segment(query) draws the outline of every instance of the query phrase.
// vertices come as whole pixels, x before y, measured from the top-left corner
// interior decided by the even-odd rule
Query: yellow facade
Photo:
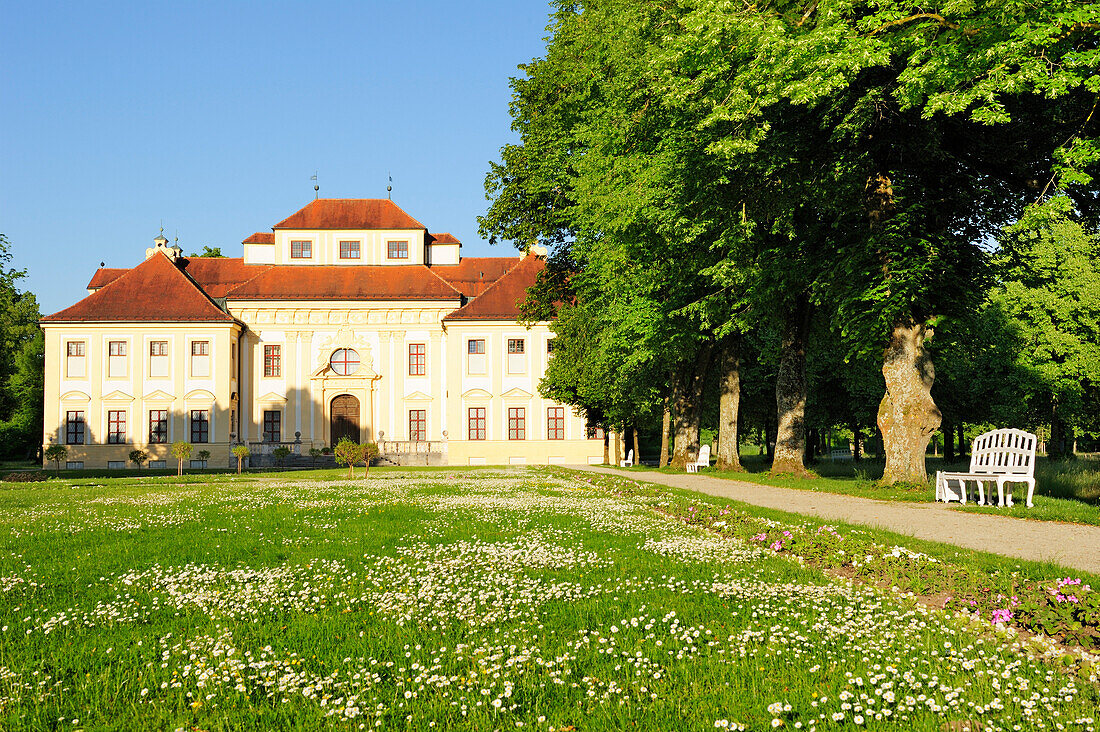
[[[476,298],[458,293],[426,299],[310,299],[308,292],[286,299],[235,297],[232,290],[217,303],[233,322],[57,322],[66,311],[45,320],[46,370],[44,446],[67,443],[70,468],[130,467],[129,452],[138,448],[171,467],[170,444],[182,439],[210,452],[209,467],[231,466],[230,447],[244,442],[260,453],[282,444],[299,453],[333,444],[337,432],[358,428],[358,440],[379,442],[393,451],[416,450],[425,443],[451,465],[568,464],[602,461],[602,439],[587,439],[585,421],[569,409],[539,396],[538,385],[550,357],[551,330],[545,322],[527,328],[511,319],[454,319],[454,312]],[[277,230],[274,245],[246,244],[244,264],[289,264],[289,242],[310,232]],[[362,267],[384,268],[386,241],[402,236],[400,232],[363,233]],[[316,257],[333,258],[346,232],[313,231]],[[421,231],[409,234],[412,264],[423,268],[432,255]],[[84,444],[74,444],[73,417],[82,414]],[[163,412],[167,412],[167,430],[159,427]],[[108,283],[98,299],[112,294]]]

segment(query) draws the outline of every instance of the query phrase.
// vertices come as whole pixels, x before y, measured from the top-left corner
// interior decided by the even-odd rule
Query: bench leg
[[[1026,481],[1028,488],[1026,503],[1027,508],[1033,508],[1033,496],[1035,485],[1035,478],[1028,478]]]

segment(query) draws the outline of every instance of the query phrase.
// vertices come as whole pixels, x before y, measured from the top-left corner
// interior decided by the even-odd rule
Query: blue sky
[[[4,58],[0,84],[0,231],[10,239],[17,267],[28,269],[27,287],[38,296],[44,315],[76,302],[100,261],[119,268],[137,265],[160,226],[188,252],[205,245],[220,246],[227,256],[241,256],[241,240],[255,231],[263,231],[313,199],[311,175],[317,170],[322,197],[384,197],[388,174],[393,174],[393,200],[433,231],[450,231],[463,241],[463,255],[512,255],[509,245],[490,246],[478,238],[475,218],[486,210],[483,182],[489,162],[514,135],[510,131],[508,78],[518,73],[516,66],[542,54],[549,7],[545,2],[473,2],[61,3],[0,1],[0,45]]]

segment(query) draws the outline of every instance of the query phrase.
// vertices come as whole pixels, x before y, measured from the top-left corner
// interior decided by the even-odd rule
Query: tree
[[[53,444],[46,448],[44,455],[47,460],[55,461],[57,473],[60,471],[60,461],[67,459],[68,451],[64,445],[58,444]]]
[[[193,447],[190,443],[183,441],[177,441],[171,445],[171,453],[178,461],[178,476],[182,476],[183,466],[184,460],[191,458]]]
[[[348,469],[348,478],[352,478],[352,472],[353,466],[361,460],[363,452],[361,446],[356,442],[344,436],[333,449],[333,453],[337,464],[346,465]]]
[[[139,449],[130,451],[129,456],[129,461],[135,464],[139,470],[141,468],[143,463],[148,460],[148,453]]]
[[[211,454],[209,450],[199,450],[196,456],[202,463],[203,468],[209,467],[206,465]]]
[[[212,248],[209,246],[204,246],[201,254],[193,252],[189,255],[190,257],[209,258],[225,258],[219,246]]]
[[[23,458],[34,453],[36,446],[41,444],[43,398],[44,340],[38,326],[40,315],[38,304],[33,294],[20,290],[17,283],[25,277],[25,271],[10,268],[12,256],[7,238],[0,233],[0,447],[0,457],[6,456]]]
[[[250,456],[250,451],[249,446],[242,444],[233,447],[231,451],[237,462],[237,471],[239,475],[242,471],[242,469],[244,460]]]
[[[377,458],[380,453],[378,445],[372,442],[368,442],[361,445],[360,459],[364,462],[364,479],[368,476],[371,461]]]
[[[318,448],[310,448],[308,453],[311,458],[312,463],[312,467],[316,468],[317,460],[319,458],[323,455],[322,450]]]
[[[1097,412],[1095,387],[1100,384],[1100,242],[1073,217],[1073,204],[1066,196],[1058,196],[1030,208],[1020,221],[1007,228],[995,260],[1000,282],[991,295],[990,306],[1003,313],[1013,325],[1018,346],[1014,349],[1015,363],[1023,377],[1020,381],[1031,388],[1015,388],[1011,397],[1026,403],[1026,408],[1037,420],[1050,425],[1049,455],[1060,458],[1073,452],[1073,430]]]

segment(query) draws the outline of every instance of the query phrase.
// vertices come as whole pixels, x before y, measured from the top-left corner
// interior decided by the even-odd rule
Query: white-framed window
[[[66,461],[66,470],[80,470],[84,469],[84,461]]]
[[[406,240],[398,241],[387,241],[387,259],[409,259],[409,242]]]
[[[198,378],[206,378],[210,376],[210,342],[206,340],[197,340],[191,342],[191,376]]]
[[[151,469],[163,469],[167,467],[165,460],[152,460],[148,462],[148,467]]]
[[[546,343],[546,353],[549,355],[553,355],[555,349],[554,338],[549,338]]]
[[[68,378],[83,378],[87,376],[86,365],[86,341],[68,341],[66,344],[66,374]]]
[[[312,258],[312,241],[308,240],[293,240],[291,243],[291,251],[290,255],[292,259],[308,259]]]
[[[126,461],[117,461],[109,460],[107,464],[107,468],[113,470],[121,470],[126,469],[127,465]]]
[[[339,241],[339,259],[352,259],[356,260],[360,259],[361,253],[361,242],[356,240]]]
[[[479,339],[467,339],[467,372],[470,374],[486,374],[486,342],[484,338]]]
[[[168,378],[169,372],[168,341],[164,340],[150,341],[149,346],[149,376],[152,378]]]
[[[127,341],[108,341],[108,378],[125,378],[127,375]]]
[[[510,374],[521,374],[526,372],[525,340],[521,338],[509,338],[507,341],[507,372]]]

